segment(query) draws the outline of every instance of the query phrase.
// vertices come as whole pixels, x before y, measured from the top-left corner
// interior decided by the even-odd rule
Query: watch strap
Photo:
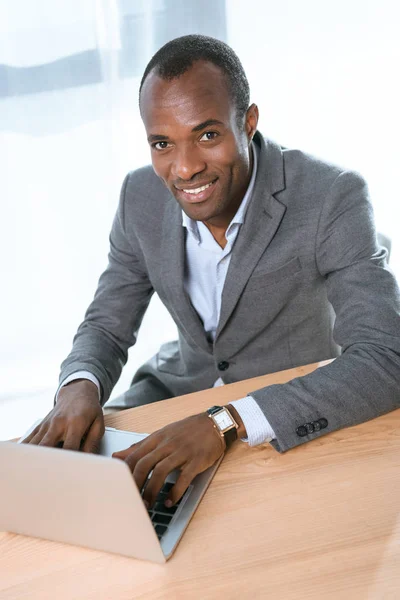
[[[225,439],[227,449],[231,446],[233,442],[237,440],[237,430],[235,426],[234,427],[228,430],[223,434]]]
[[[210,415],[215,414],[217,412],[218,412],[224,408],[223,406],[218,406],[216,405],[209,408],[208,408],[206,412]]]

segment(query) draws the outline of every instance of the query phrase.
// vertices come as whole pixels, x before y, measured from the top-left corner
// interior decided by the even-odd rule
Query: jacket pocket
[[[249,280],[246,287],[247,290],[251,290],[258,289],[274,285],[288,278],[301,272],[302,268],[299,257],[295,257],[277,269],[271,271],[265,270],[255,270]]]
[[[159,371],[176,375],[183,375],[185,370],[183,361],[182,361],[179,347],[179,343],[176,339],[176,341],[167,342],[161,346],[159,351],[157,355],[157,368]]]

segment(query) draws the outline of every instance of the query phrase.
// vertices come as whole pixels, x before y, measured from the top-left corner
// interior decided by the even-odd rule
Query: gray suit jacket
[[[107,401],[126,361],[128,348],[135,343],[138,329],[153,292],[157,292],[178,327],[179,339],[163,346],[157,355],[140,368],[127,395],[126,405],[135,405],[135,395],[142,395],[137,404],[210,388],[219,376],[227,383],[337,356],[337,360],[309,375],[282,385],[275,385],[252,393],[276,433],[275,449],[284,451],[329,432],[371,419],[400,406],[400,341],[399,290],[385,260],[386,252],[377,245],[372,212],[365,182],[358,174],[340,169],[296,150],[284,149],[257,133],[254,140],[260,147],[260,158],[254,193],[234,248],[223,292],[220,320],[214,345],[207,340],[201,321],[184,290],[184,231],[180,207],[149,166],[128,174],[124,182],[119,205],[110,236],[109,266],[101,277],[95,297],[75,338],[72,351],[62,365],[60,381],[77,370],[90,370],[101,381],[103,402]],[[328,424],[325,429],[300,436],[298,427],[325,418]],[[218,369],[222,360],[230,366],[225,370]]]

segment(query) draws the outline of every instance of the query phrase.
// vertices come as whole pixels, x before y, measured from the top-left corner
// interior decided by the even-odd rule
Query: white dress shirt
[[[183,225],[187,230],[185,246],[186,264],[184,286],[194,307],[202,320],[206,334],[210,341],[214,340],[220,316],[222,293],[231,257],[234,244],[245,218],[247,208],[252,196],[257,171],[258,151],[253,143],[253,169],[251,179],[245,195],[236,213],[228,227],[225,236],[228,244],[223,249],[216,241],[207,227],[200,221],[191,220],[182,210]],[[256,402],[250,395],[241,399],[230,402],[238,412],[246,428],[247,436],[244,440],[253,446],[270,441],[276,437],[268,421]],[[81,371],[72,374],[62,382],[59,389],[68,383],[79,378],[87,378],[97,385],[100,394],[100,384],[94,375],[85,371]],[[218,378],[214,383],[214,387],[224,385],[222,379]]]

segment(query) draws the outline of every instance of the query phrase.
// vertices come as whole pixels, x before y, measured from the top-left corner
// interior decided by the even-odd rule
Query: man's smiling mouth
[[[214,183],[212,182],[210,182],[210,183],[194,189],[187,189],[183,188],[182,192],[183,191],[190,194],[197,194],[203,191],[209,187]]]
[[[207,199],[213,190],[209,189],[217,182],[218,178],[217,179],[202,185],[195,187],[179,188],[174,186],[180,196],[187,201],[194,201],[196,200],[201,201]]]
[[[206,189],[216,182],[218,178],[215,179],[209,182],[196,187],[193,186],[184,188],[183,187],[179,187],[175,185],[174,186],[178,191],[182,191],[186,193],[192,193],[197,194]]]

